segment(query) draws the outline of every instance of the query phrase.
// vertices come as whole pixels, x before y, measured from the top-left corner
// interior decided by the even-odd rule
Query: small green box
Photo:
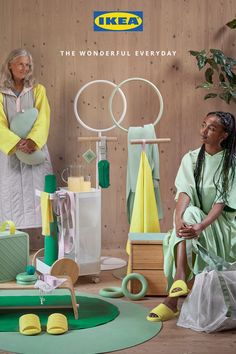
[[[11,236],[9,231],[1,231],[0,234],[0,283],[15,280],[17,274],[23,272],[24,272],[29,260],[29,237],[27,233],[16,230],[17,231],[13,234]]]

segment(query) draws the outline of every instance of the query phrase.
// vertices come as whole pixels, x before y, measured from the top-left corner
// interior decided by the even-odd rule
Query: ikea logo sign
[[[138,11],[132,12],[128,11],[122,12],[123,11],[110,12],[98,11],[94,11],[94,31],[143,31],[143,11]]]

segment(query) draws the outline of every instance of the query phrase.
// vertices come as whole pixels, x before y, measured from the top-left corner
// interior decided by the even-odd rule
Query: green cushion
[[[16,156],[17,156],[19,160],[26,164],[31,165],[37,165],[42,163],[45,161],[45,157],[44,153],[40,150],[37,150],[31,154],[27,154],[19,150],[16,151]]]
[[[16,134],[23,139],[26,138],[33,126],[37,118],[38,114],[38,110],[35,108],[31,108],[24,111],[17,113],[12,120],[10,124],[10,129]],[[38,150],[30,154],[25,153],[19,150],[16,151],[16,156],[17,156],[19,160],[26,164],[33,165],[42,164],[45,160],[45,154],[40,150]]]

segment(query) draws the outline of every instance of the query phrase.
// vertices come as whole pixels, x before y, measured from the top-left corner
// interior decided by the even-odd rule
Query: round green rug
[[[158,334],[162,326],[161,322],[152,323],[147,321],[146,317],[149,311],[148,309],[135,303],[114,299],[106,299],[110,304],[114,304],[118,309],[120,313],[114,320],[103,325],[86,329],[69,331],[65,334],[58,336],[49,335],[45,332],[33,337],[24,336],[16,332],[5,332],[0,333],[0,350],[11,351],[16,353],[27,354],[94,354],[110,352],[134,346],[143,343]],[[93,298],[102,298],[92,295],[79,293],[81,295]]]

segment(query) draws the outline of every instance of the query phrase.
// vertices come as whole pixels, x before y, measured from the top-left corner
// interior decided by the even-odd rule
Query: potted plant
[[[217,49],[210,49],[207,52],[205,49],[200,51],[196,51],[190,50],[190,54],[196,58],[197,63],[199,70],[205,69],[205,81],[201,84],[195,88],[204,88],[211,91],[204,96],[205,101],[206,99],[218,97],[223,100],[230,105],[231,102],[236,103],[236,59],[226,56],[221,50]],[[236,29],[236,18],[226,24],[230,29]]]

